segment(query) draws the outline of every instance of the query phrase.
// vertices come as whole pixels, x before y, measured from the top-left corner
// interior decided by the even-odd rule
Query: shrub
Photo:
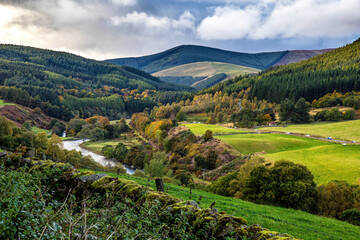
[[[319,213],[325,216],[331,217],[338,218],[343,211],[347,209],[352,208],[353,201],[352,194],[352,190],[351,186],[347,183],[343,181],[332,181],[325,185],[320,186],[318,190],[318,205]]]
[[[325,117],[326,121],[339,121],[341,119],[342,115],[341,111],[337,108],[332,108],[330,111],[326,112]]]
[[[263,166],[256,167],[251,172],[243,192],[245,199],[256,203],[271,204],[292,208],[299,209],[310,212],[316,212],[316,202],[317,192],[316,185],[313,179],[314,178],[310,171],[305,166],[282,160],[283,161],[277,161],[273,167],[268,169]]]
[[[360,226],[360,210],[356,208],[352,208],[354,209],[349,209],[342,212],[340,216],[340,220],[345,221],[351,224],[355,225]]]
[[[346,110],[343,114],[342,116],[343,120],[352,120],[356,119],[356,114],[354,110],[352,109],[348,109],[350,110]]]
[[[204,141],[209,141],[213,139],[213,132],[211,130],[207,130],[204,135],[203,137]]]

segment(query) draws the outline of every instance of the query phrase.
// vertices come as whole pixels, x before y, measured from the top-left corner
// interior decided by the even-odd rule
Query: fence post
[[[155,178],[155,180],[157,191],[162,192],[164,192],[164,186],[163,179],[161,178]]]

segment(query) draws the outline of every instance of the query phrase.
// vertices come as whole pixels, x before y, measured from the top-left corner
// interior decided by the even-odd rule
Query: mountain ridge
[[[210,62],[218,62],[234,64],[263,70],[271,66],[278,65],[279,61],[283,60],[283,64],[287,64],[285,56],[291,55],[291,60],[294,62],[305,59],[333,50],[334,49],[308,50],[289,50],[268,52],[250,53],[239,52],[197,45],[180,45],[169,49],[153,54],[138,57],[118,58],[104,60],[104,61],[119,65],[126,65],[140,69],[150,73],[158,72],[166,69],[184,64],[207,61]],[[298,60],[296,57],[299,53],[301,55]]]

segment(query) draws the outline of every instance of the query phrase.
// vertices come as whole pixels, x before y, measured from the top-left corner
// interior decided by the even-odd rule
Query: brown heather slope
[[[332,49],[323,49],[321,50],[294,50],[290,51],[278,61],[272,66],[284,65],[288,65],[287,64],[299,62],[327,52],[334,50]]]
[[[45,129],[50,129],[50,123],[53,118],[50,117],[39,111],[34,110],[30,108],[19,105],[6,105],[2,107],[0,107],[0,116],[4,116],[5,117],[14,123],[16,126],[21,127],[24,122],[27,121],[33,121],[37,127]]]

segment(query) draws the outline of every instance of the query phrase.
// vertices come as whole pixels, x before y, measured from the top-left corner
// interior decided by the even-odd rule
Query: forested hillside
[[[286,98],[297,100],[301,97],[303,97],[310,102],[334,91],[345,93],[351,91],[360,91],[360,39],[353,43],[326,53],[298,63],[275,67],[270,68],[253,77],[239,77],[227,82],[217,85],[210,89],[203,91],[215,93],[220,90],[229,94],[250,88],[249,97],[252,99],[256,98],[259,100],[263,99],[272,102],[279,103]]]
[[[68,120],[77,115],[81,117],[88,117],[94,115],[103,115],[112,118],[116,118],[125,113],[131,113],[155,106],[159,102],[168,103],[182,97],[182,93],[175,91],[193,91],[190,87],[166,83],[142,71],[128,67],[124,67],[84,58],[71,54],[15,45],[0,45],[0,95],[2,99],[18,103],[31,108],[40,107],[42,111],[50,116],[61,119]]]

